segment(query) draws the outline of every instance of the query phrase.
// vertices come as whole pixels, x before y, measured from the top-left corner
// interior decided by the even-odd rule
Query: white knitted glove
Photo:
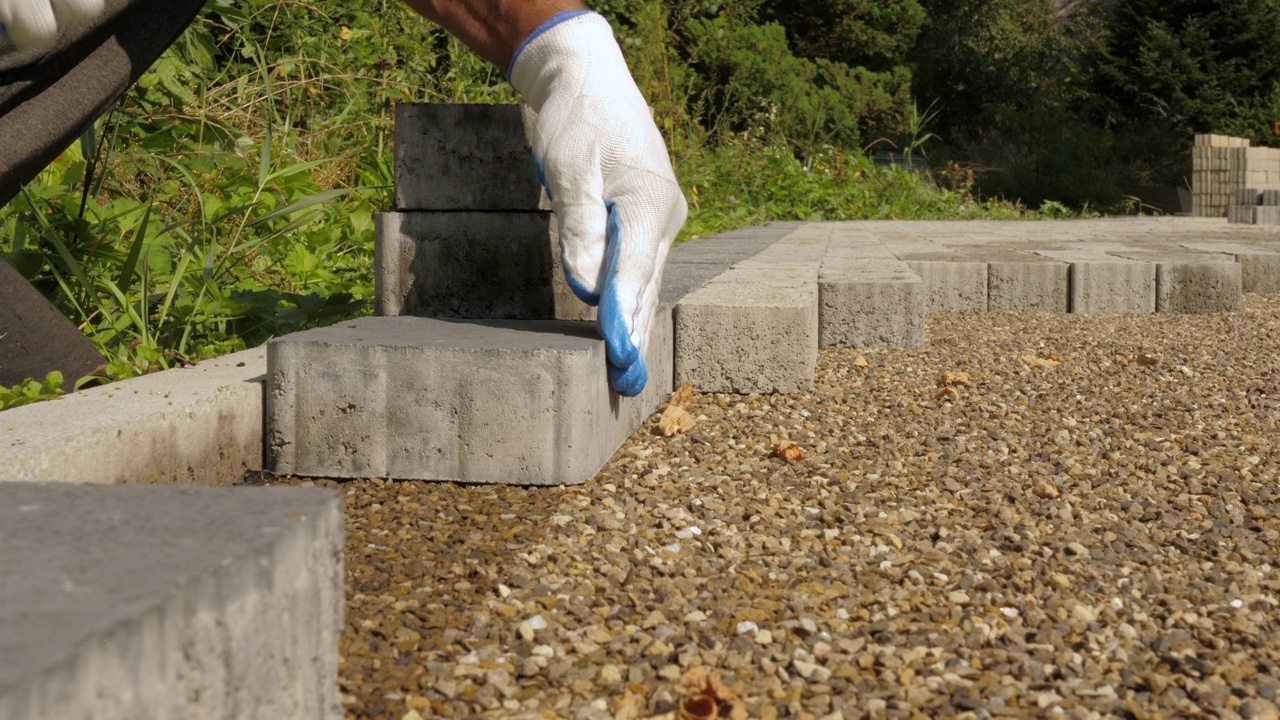
[[[662,275],[668,250],[687,217],[687,207],[650,110],[632,78],[608,22],[591,11],[575,11],[555,15],[525,40],[513,57],[508,74],[512,83],[537,114],[533,136],[535,162],[558,222],[560,248],[566,280],[577,296],[588,304],[599,305],[598,328],[606,343],[610,386],[626,397],[642,391],[648,378],[644,360],[657,307]]]
[[[104,0],[0,0],[0,36],[7,37],[18,49],[33,49],[51,45],[60,33],[83,25],[101,13],[104,7]]]

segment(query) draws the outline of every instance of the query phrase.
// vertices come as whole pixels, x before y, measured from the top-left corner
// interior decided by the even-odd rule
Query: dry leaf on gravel
[[[795,442],[778,442],[773,449],[773,455],[786,461],[793,462],[798,462],[804,459],[803,453]]]
[[[676,406],[686,410],[691,405],[694,399],[694,387],[692,382],[685,382],[671,395],[668,401],[668,406]]]
[[[940,383],[943,387],[962,386],[968,386],[971,382],[971,377],[968,372],[960,371],[944,371],[940,378]]]
[[[1039,498],[1054,500],[1061,498],[1061,492],[1055,484],[1051,481],[1045,480],[1041,480],[1037,485],[1035,489],[1035,493]]]
[[[658,421],[658,430],[661,435],[668,438],[681,433],[687,432],[695,427],[695,420],[684,408],[670,403]]]
[[[677,717],[681,720],[706,720],[716,718],[722,718],[730,720],[746,720],[748,715],[745,705],[733,690],[704,668],[698,667],[689,670],[682,676],[676,687],[676,691],[680,698],[679,709]]]
[[[953,401],[959,398],[959,392],[954,388],[950,386],[944,386],[939,392],[934,395],[934,399],[940,401]]]
[[[1061,366],[1063,363],[1062,359],[1052,355],[1048,355],[1042,358],[1034,355],[1026,355],[1019,358],[1030,367],[1039,369],[1044,368],[1055,368]]]
[[[871,363],[861,354],[857,354],[852,361],[852,366],[856,369],[861,371],[867,369]]]
[[[1159,364],[1159,360],[1157,358],[1141,353],[1130,355],[1125,359],[1127,364],[1135,364],[1141,367],[1149,367]]]

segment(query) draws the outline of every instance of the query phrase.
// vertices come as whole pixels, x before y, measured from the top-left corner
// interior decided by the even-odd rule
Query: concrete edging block
[[[1049,312],[1066,313],[1069,309],[1069,265],[1063,262],[1006,260],[988,263],[988,310],[992,312]]]
[[[1084,260],[1070,262],[1070,312],[1075,313],[1154,313],[1156,309],[1156,266],[1152,263],[1116,260]]]
[[[68,395],[60,399],[15,408],[0,414],[0,482],[17,481],[114,484],[142,482],[191,483],[222,485],[240,482],[246,471],[262,469],[263,387],[266,370],[266,350],[260,348],[205,361],[188,368],[178,368]]]
[[[1243,309],[1242,282],[1242,266],[1235,262],[1199,261],[1157,263],[1157,313],[1197,313],[1238,312]]]
[[[1267,294],[1280,293],[1280,253],[1256,253],[1249,252],[1235,254],[1234,258],[1241,268],[1242,293],[1262,293]]]
[[[717,279],[683,299],[675,308],[675,383],[692,382],[700,392],[792,393],[813,389],[818,353],[818,287],[812,282],[789,285],[723,281]]]
[[[199,717],[220,720],[342,718],[337,683],[339,637],[343,628],[342,499],[335,491],[309,488],[92,487],[62,484],[0,483],[0,576],[9,582],[0,583],[0,717],[10,720],[87,717],[109,720],[162,720]]]
[[[986,312],[988,308],[988,264],[984,262],[953,260],[906,260],[907,266],[920,277],[925,287],[926,300],[925,309],[926,313],[947,312]]]
[[[923,347],[926,338],[925,307],[927,300],[925,286],[919,276],[909,271],[904,264],[868,261],[860,271],[836,272],[825,267],[819,279],[819,339],[821,348],[902,348]]]
[[[647,358],[648,385],[637,398],[622,398],[608,388],[604,346],[591,324],[554,321],[450,321],[408,317],[368,318],[279,338],[268,345],[267,439],[266,468],[274,472],[326,477],[377,477],[527,485],[580,484],[590,478],[672,390],[671,311],[658,313]]]

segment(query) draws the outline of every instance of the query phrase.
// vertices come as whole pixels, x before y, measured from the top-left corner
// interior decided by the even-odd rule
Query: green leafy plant
[[[0,387],[0,411],[42,401],[56,399],[64,394],[62,389],[63,377],[61,373],[57,371],[49,372],[43,382],[33,379],[29,379],[24,382],[9,388]]]

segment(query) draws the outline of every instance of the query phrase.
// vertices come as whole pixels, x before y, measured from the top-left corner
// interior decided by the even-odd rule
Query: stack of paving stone
[[[1280,190],[1271,189],[1265,190],[1253,188],[1237,190],[1233,203],[1228,209],[1227,216],[1228,222],[1259,225],[1280,225]]]
[[[1280,190],[1280,148],[1252,147],[1248,138],[1198,133],[1194,138],[1193,154],[1192,197],[1193,215],[1200,217],[1222,217],[1231,211],[1238,192],[1247,188],[1257,188],[1263,190]],[[1240,220],[1232,222],[1250,222]]]

